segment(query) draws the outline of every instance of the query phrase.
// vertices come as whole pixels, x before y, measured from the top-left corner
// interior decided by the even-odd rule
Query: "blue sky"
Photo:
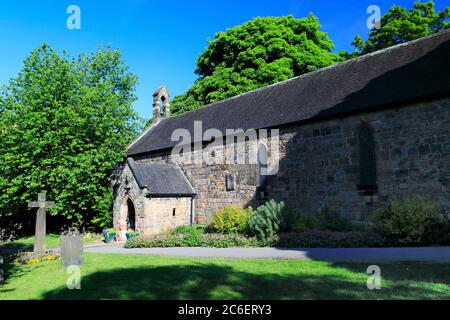
[[[2,47],[0,51],[0,85],[5,84],[21,70],[22,62],[32,49],[45,42],[59,51],[65,50],[73,56],[81,52],[93,52],[98,45],[110,45],[115,48],[120,48],[129,67],[140,78],[137,93],[139,99],[134,106],[141,116],[150,118],[152,110],[152,93],[160,84],[165,84],[170,92],[172,97],[185,91],[197,79],[194,73],[196,57],[206,48],[208,38],[213,38],[215,33],[240,24],[257,16],[275,16],[291,14],[298,18],[305,16],[311,11],[318,16],[322,25],[322,30],[327,32],[335,43],[336,51],[345,50],[353,50],[350,44],[356,34],[367,35],[366,21],[368,17],[366,10],[369,5],[376,4],[381,8],[382,14],[394,3],[410,8],[414,0],[349,0],[345,1],[313,0],[195,0],[188,1],[162,0],[38,0],[15,0],[0,2],[0,37],[2,41]],[[69,5],[78,5],[81,10],[82,30],[69,30],[66,26],[67,15],[66,10]],[[436,0],[436,6],[440,11],[449,2],[445,0]]]

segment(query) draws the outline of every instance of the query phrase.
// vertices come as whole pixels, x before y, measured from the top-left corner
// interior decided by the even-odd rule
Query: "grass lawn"
[[[367,264],[355,263],[334,263],[315,261],[275,260],[239,260],[176,258],[152,256],[91,254],[85,254],[85,263],[81,268],[81,290],[68,290],[65,284],[68,277],[62,270],[60,261],[44,262],[40,264],[23,266],[6,265],[7,282],[0,286],[0,300],[5,299],[450,299],[450,264],[404,263],[389,263],[380,265],[383,277],[381,290],[368,290],[366,286],[367,276],[366,272]]]
[[[3,250],[11,250],[15,249],[26,250],[33,250],[34,242],[34,235],[29,237],[23,238],[15,241],[9,242],[0,242],[0,252]],[[59,235],[51,234],[46,235],[46,248],[50,249],[51,248],[55,248],[60,246]],[[102,241],[100,239],[88,238],[84,237],[84,244],[90,244]]]

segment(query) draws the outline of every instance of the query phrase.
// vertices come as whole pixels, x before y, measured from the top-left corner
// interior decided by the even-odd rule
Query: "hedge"
[[[151,237],[141,237],[129,239],[125,244],[125,248],[141,248],[164,247],[212,247],[219,248],[242,247],[272,247],[295,248],[334,248],[375,247],[381,247],[389,245],[385,239],[375,233],[361,232],[342,232],[320,231],[311,231],[302,233],[284,233],[274,237],[267,241],[259,240],[254,237],[247,237],[240,235],[208,234],[200,234],[195,236],[184,234],[176,234],[162,235]]]
[[[171,234],[167,235],[162,235],[151,237],[140,237],[129,239],[124,246],[126,248],[140,248],[163,247],[213,247],[218,248],[241,247],[257,247],[264,246],[263,243],[255,238],[248,238],[241,235],[219,234],[202,234],[195,236],[184,234]]]
[[[385,239],[376,233],[368,232],[343,232],[321,231],[307,231],[309,232],[297,233],[284,233],[272,240],[273,244],[278,247],[295,248],[345,248],[368,247],[385,247],[389,245]]]

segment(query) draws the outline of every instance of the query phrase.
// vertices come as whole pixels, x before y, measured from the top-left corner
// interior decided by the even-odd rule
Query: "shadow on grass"
[[[31,244],[16,242],[9,242],[7,243],[1,243],[0,246],[0,254],[7,255],[12,253],[19,252],[32,251],[34,246]]]
[[[65,288],[61,288],[47,292],[42,298],[47,299],[196,299],[204,300],[209,299],[344,299],[390,299],[394,298],[407,299],[449,299],[448,294],[441,288],[411,283],[411,279],[404,281],[399,277],[397,282],[389,289],[372,291],[367,289],[365,276],[360,274],[365,272],[365,266],[355,264],[335,265],[344,268],[344,274],[328,272],[328,274],[316,275],[309,273],[290,274],[286,275],[272,274],[261,274],[238,271],[228,266],[221,266],[213,264],[195,264],[187,266],[172,266],[127,268],[97,272],[81,278],[81,290],[69,290]],[[418,282],[425,281],[427,275],[415,273],[412,279]],[[448,283],[448,272],[445,279],[432,279],[441,283]],[[349,274],[350,269],[355,270]]]
[[[441,292],[440,296],[444,299],[450,299],[450,264],[443,262],[428,262],[419,261],[415,262],[404,262],[382,263],[375,264],[380,267],[381,275],[382,279],[394,283],[392,291],[396,291],[411,292],[413,295],[415,289],[420,286],[437,289],[439,287],[437,291]],[[373,263],[367,263],[363,264],[359,263],[352,263],[334,262],[332,265],[337,268],[344,268],[348,271],[357,273],[361,272],[365,273],[369,265],[373,265]],[[446,286],[447,290],[440,290],[445,288]]]

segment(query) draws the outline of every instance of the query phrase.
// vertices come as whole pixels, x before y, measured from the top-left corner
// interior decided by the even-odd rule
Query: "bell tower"
[[[170,117],[170,97],[168,92],[165,86],[161,86],[154,92],[153,97],[153,118],[154,124],[162,118],[165,118]]]

